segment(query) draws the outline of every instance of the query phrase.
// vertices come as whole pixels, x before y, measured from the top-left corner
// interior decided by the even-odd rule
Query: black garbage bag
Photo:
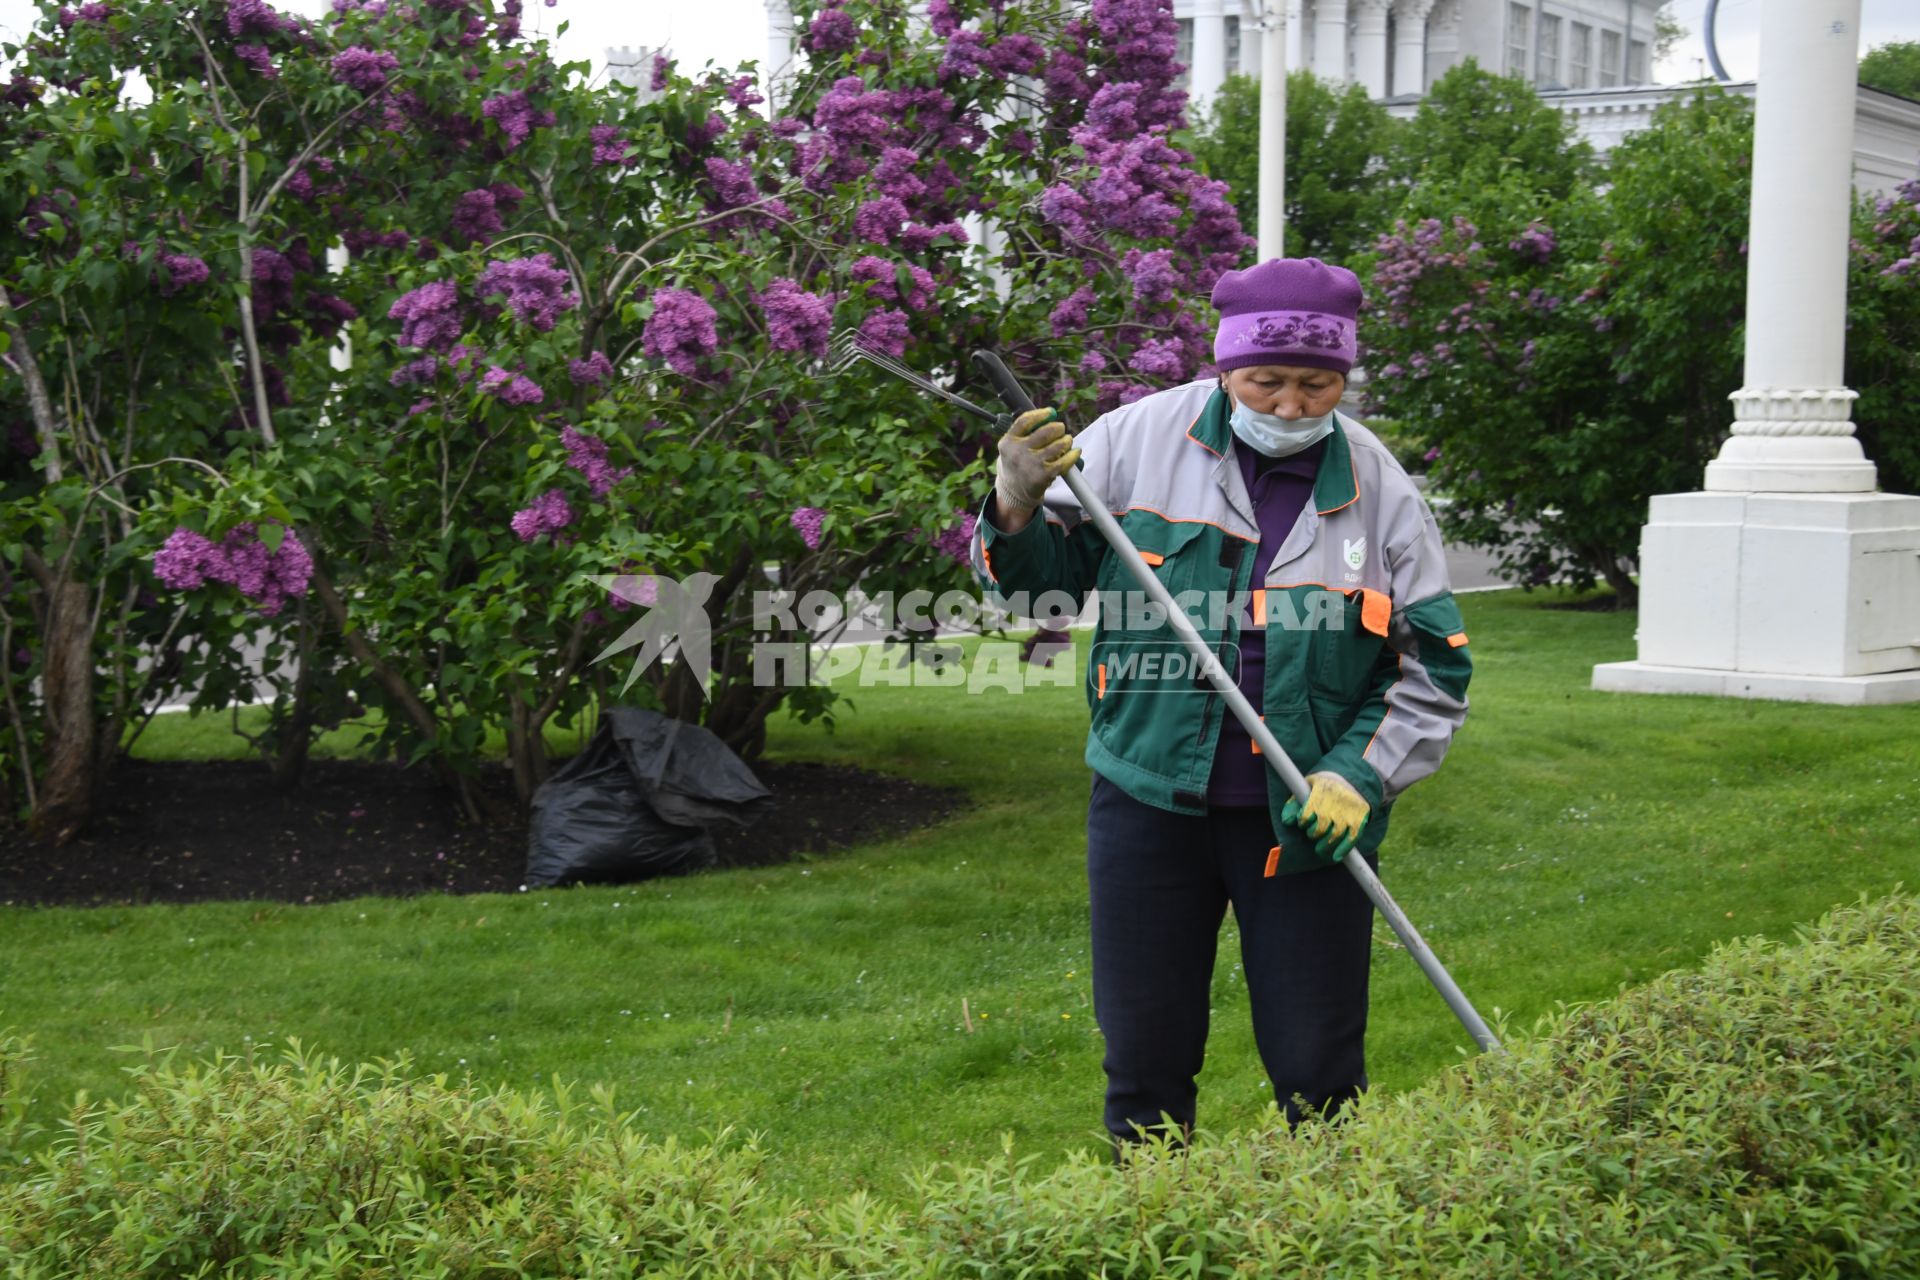
[[[531,800],[527,884],[540,887],[577,883],[622,883],[702,869],[716,860],[711,831],[723,824],[750,826],[771,802],[771,793],[719,738],[706,729],[655,712],[631,708],[607,709],[588,747],[542,783]]]

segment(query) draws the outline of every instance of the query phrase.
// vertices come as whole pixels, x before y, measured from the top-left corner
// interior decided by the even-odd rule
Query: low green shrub
[[[25,1161],[23,1146],[34,1132],[27,1119],[30,1098],[26,1086],[26,1069],[33,1056],[29,1041],[8,1029],[0,1029],[0,1179],[4,1179],[10,1171]]]
[[[348,1070],[293,1047],[279,1064],[229,1057],[181,1070],[164,1059],[134,1069],[135,1092],[124,1102],[77,1105],[70,1134],[24,1179],[0,1192],[0,1273],[12,1276],[792,1276],[1093,1277],[1188,1275],[1467,1277],[1889,1276],[1920,1273],[1920,1206],[1914,1141],[1920,1117],[1920,902],[1903,896],[1835,911],[1791,947],[1754,939],[1721,946],[1698,973],[1674,973],[1603,1004],[1563,1010],[1505,1056],[1476,1058],[1418,1091],[1365,1099],[1343,1122],[1198,1142],[1189,1152],[1152,1152],[1116,1170],[1090,1154],[1045,1172],[1012,1153],[984,1167],[929,1170],[905,1210],[856,1194],[819,1206],[780,1200],[762,1189],[756,1145],[725,1133],[699,1148],[646,1139],[601,1091],[589,1107],[561,1088],[548,1098],[409,1077],[404,1060]]]

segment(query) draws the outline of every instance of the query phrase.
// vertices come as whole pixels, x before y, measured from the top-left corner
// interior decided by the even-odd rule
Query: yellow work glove
[[[1002,511],[1030,513],[1039,506],[1050,483],[1078,463],[1081,453],[1052,408],[1036,408],[1019,415],[999,441],[996,480],[996,498]]]
[[[1282,821],[1297,826],[1316,841],[1315,852],[1337,863],[1350,851],[1361,834],[1370,812],[1370,805],[1343,777],[1331,772],[1319,772],[1305,776],[1309,787],[1309,796],[1304,809],[1297,799],[1289,799],[1283,809]]]

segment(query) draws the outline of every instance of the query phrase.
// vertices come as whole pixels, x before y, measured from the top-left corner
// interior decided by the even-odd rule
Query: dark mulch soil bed
[[[525,881],[527,832],[521,823],[482,829],[460,822],[451,801],[422,771],[375,763],[314,760],[298,790],[276,790],[263,765],[251,762],[128,762],[115,772],[110,790],[86,833],[61,849],[36,845],[18,831],[0,832],[0,905],[93,904],[249,900],[314,903],[368,895],[517,892]],[[720,867],[774,864],[929,825],[964,805],[964,793],[836,765],[762,762],[754,767],[775,801],[752,827],[715,833]],[[501,768],[483,775],[483,784],[503,801],[511,799],[511,780]]]

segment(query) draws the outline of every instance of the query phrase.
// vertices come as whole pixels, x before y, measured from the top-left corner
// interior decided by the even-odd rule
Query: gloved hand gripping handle
[[[1062,476],[1073,495],[1140,588],[1161,609],[1169,625],[1236,718],[1259,747],[1263,757],[1302,806],[1307,805],[1310,786],[1187,616],[1115,521],[1102,496],[1093,493],[1077,465]],[[1358,882],[1482,1050],[1503,1053],[1500,1044],[1363,857],[1350,855],[1340,862]],[[1005,364],[992,351],[976,350],[971,357],[974,366],[988,378],[1002,402],[1016,415],[1035,407]]]

